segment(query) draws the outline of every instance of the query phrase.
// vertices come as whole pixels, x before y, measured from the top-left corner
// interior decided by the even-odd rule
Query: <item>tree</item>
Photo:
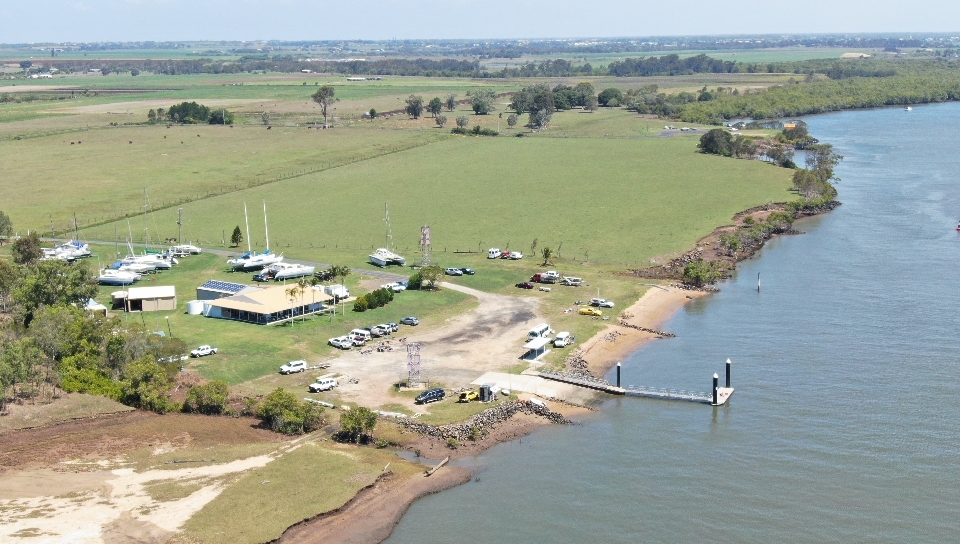
[[[443,107],[443,103],[439,97],[435,97],[428,102],[427,110],[436,118],[442,111]]]
[[[623,98],[623,94],[619,89],[613,88],[609,88],[602,91],[597,97],[597,99],[600,105],[606,107],[615,107],[621,105]]]
[[[263,112],[261,115],[261,120],[263,125],[269,125],[270,123],[270,114],[267,112]]]
[[[456,94],[449,94],[445,101],[445,105],[448,111],[455,111],[457,104]]]
[[[507,119],[508,126],[512,128],[513,127],[517,124],[518,120],[518,116],[515,114],[510,114]]]
[[[357,441],[363,438],[375,428],[378,417],[377,413],[365,407],[359,407],[347,411],[341,412],[340,419],[342,437]]]
[[[59,304],[76,304],[81,306],[99,290],[95,276],[91,274],[85,263],[69,264],[59,260],[38,261],[35,266],[22,269],[18,281],[13,285],[12,300],[15,306],[14,313],[18,321],[25,326],[29,325],[38,309],[43,306],[51,306]]]
[[[134,69],[131,69],[131,76],[133,76],[135,77],[140,75],[140,70],[136,68],[132,68]]]
[[[435,289],[438,281],[443,277],[444,271],[439,265],[432,265],[421,268],[420,272],[421,280],[427,284],[426,287],[431,290]]]
[[[43,255],[39,236],[35,231],[27,236],[22,236],[15,241],[11,250],[14,261],[18,264],[27,265],[32,264],[39,260]]]
[[[530,127],[539,130],[543,129],[549,126],[550,121],[552,117],[552,113],[545,109],[538,110],[530,112],[528,123]]]
[[[805,161],[808,169],[814,172],[820,180],[826,182],[832,179],[839,180],[834,175],[834,168],[843,160],[843,156],[836,154],[833,150],[832,144],[813,144],[805,148],[807,154]]]
[[[161,108],[157,108],[156,113],[158,122],[162,122],[167,116],[167,112],[164,108],[160,107]]]
[[[495,109],[494,105],[496,98],[496,94],[494,90],[489,88],[486,88],[473,91],[471,98],[471,106],[476,115],[486,115]]]
[[[111,73],[111,69],[107,66],[103,66],[100,68],[100,72],[103,76],[107,76]]]
[[[339,277],[341,280],[341,286],[345,286],[345,278],[352,273],[348,266],[338,265],[332,265],[330,270],[334,277]]]
[[[547,266],[551,264],[550,259],[552,257],[553,253],[552,249],[548,247],[543,247],[541,253],[543,258],[543,262],[541,266]]]
[[[212,111],[208,122],[209,124],[228,125],[232,125],[234,122],[234,115],[230,112],[223,109]]]
[[[122,402],[128,405],[160,413],[165,413],[175,408],[174,403],[167,397],[166,393],[172,385],[166,371],[156,362],[148,358],[143,358],[133,362],[124,369],[121,382]]]
[[[327,128],[328,110],[330,104],[338,102],[340,100],[335,97],[335,88],[330,85],[324,85],[319,88],[311,97],[312,100],[321,106],[322,114],[324,118],[324,128]]]
[[[698,146],[702,153],[712,154],[724,156],[732,156],[732,144],[733,138],[730,133],[723,129],[716,128],[709,131],[701,137]]]
[[[4,241],[14,234],[13,228],[11,219],[2,211],[0,211],[0,245],[2,245]]]
[[[572,88],[572,95],[574,98],[575,105],[586,106],[587,102],[591,99],[595,104],[597,96],[594,87],[588,82],[581,82]]]
[[[377,116],[377,110],[373,108],[371,108],[368,113],[369,116],[371,120],[375,119]]]
[[[593,95],[585,96],[582,106],[584,111],[592,112],[596,110],[598,106],[598,102],[597,97]]]
[[[261,418],[268,427],[275,432],[287,434],[301,434],[321,428],[325,423],[323,415],[323,408],[314,404],[298,400],[295,395],[286,391],[282,388],[278,388],[266,396],[256,409],[256,415]]]
[[[405,110],[407,114],[411,115],[414,119],[418,119],[422,114],[424,110],[424,102],[422,96],[416,95],[409,95],[405,102],[406,102],[406,106]]]
[[[231,237],[231,241],[232,247],[238,247],[243,240],[243,234],[238,224],[233,231]]]
[[[712,284],[723,277],[722,265],[720,261],[706,261],[699,259],[689,263],[685,266],[683,274],[683,282],[697,287],[701,287],[707,284]]]
[[[444,127],[445,124],[447,120],[447,117],[443,115],[439,115],[435,117],[435,121],[437,125],[441,128]]]
[[[193,124],[207,122],[210,117],[210,110],[208,107],[201,105],[196,102],[183,102],[169,108],[167,112],[168,117],[177,122],[188,124]]]
[[[25,69],[25,70],[31,68],[33,64],[31,60],[27,60],[25,61],[21,61],[19,64],[20,68]]]
[[[157,118],[155,109],[150,109],[147,115],[148,119],[148,123],[153,124],[157,122]]]
[[[455,119],[458,128],[465,128],[469,123],[469,118],[465,116],[459,116]]]

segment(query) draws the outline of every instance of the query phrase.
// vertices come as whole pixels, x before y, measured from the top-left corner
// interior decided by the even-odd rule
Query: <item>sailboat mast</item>
[[[267,222],[267,215],[265,203],[264,199],[263,205],[265,224],[266,247],[266,251],[268,254],[270,250],[269,239],[269,234]]]
[[[76,219],[76,215],[74,212],[75,232],[75,240],[79,242],[79,231],[77,217]]]
[[[247,208],[246,203],[244,203],[245,218],[246,232],[246,236],[248,244],[248,253],[252,253],[249,231],[249,224]]]
[[[385,203],[385,227],[386,231],[385,236],[385,240],[386,248],[392,251],[392,232],[390,222],[389,214],[388,203]]]

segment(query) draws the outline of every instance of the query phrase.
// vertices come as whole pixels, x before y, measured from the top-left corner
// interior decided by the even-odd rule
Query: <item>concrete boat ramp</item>
[[[725,405],[732,396],[735,390],[731,385],[731,363],[728,358],[726,368],[726,387],[720,387],[718,374],[713,375],[713,395],[707,393],[633,386],[625,388],[619,386],[620,378],[620,364],[617,365],[617,385],[613,385],[601,380],[588,380],[569,377],[563,375],[529,370],[520,375],[497,372],[488,372],[470,384],[473,385],[494,384],[497,388],[528,393],[547,398],[554,398],[577,404],[584,404],[596,399],[598,392],[614,395],[700,403],[715,406]]]

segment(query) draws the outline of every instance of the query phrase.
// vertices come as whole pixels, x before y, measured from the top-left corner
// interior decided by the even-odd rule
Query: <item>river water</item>
[[[913,108],[845,112],[807,118],[812,133],[846,157],[838,169],[841,206],[828,215],[799,222],[797,228],[807,234],[776,239],[752,260],[741,263],[737,277],[722,284],[722,293],[695,301],[662,328],[678,335],[643,347],[624,362],[623,383],[706,391],[727,357],[733,359],[734,398],[724,407],[633,398],[614,399],[578,426],[554,426],[484,452],[472,461],[485,468],[475,481],[414,503],[388,543],[510,540],[516,542],[611,542],[716,540],[722,542],[960,542],[960,312],[960,235],[955,231],[960,213],[960,155],[957,151],[960,103]]]

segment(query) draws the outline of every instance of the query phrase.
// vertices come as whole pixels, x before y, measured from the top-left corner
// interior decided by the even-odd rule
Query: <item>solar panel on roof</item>
[[[235,294],[246,288],[247,286],[235,283],[216,280],[210,280],[199,287],[203,289],[222,292]]]

